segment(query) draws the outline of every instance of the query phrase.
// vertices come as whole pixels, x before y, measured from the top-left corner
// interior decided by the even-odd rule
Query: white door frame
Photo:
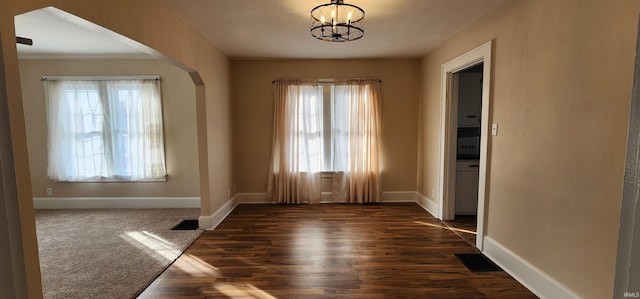
[[[441,101],[440,146],[439,185],[440,192],[438,199],[438,218],[442,220],[452,219],[455,214],[454,208],[455,200],[455,186],[456,156],[455,151],[456,147],[457,111],[457,101],[451,99],[452,74],[483,62],[483,69],[482,102],[480,154],[477,225],[476,248],[483,250],[485,210],[486,179],[487,173],[488,139],[491,131],[489,126],[491,73],[492,41],[488,41],[482,45],[467,52],[443,64],[441,70]]]

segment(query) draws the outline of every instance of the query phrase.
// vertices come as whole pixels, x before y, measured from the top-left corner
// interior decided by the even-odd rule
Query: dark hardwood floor
[[[414,203],[403,204],[380,204],[362,205],[328,204],[287,206],[281,205],[240,205],[215,230],[206,232],[172,265],[141,294],[142,298],[537,298],[505,272],[472,273],[453,255],[457,253],[475,253],[475,249]]]
[[[442,222],[446,225],[455,233],[466,241],[474,247],[476,242],[477,222],[477,215],[455,215],[455,220],[449,220]]]

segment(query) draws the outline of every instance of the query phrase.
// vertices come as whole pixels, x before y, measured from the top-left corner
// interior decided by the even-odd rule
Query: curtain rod
[[[382,80],[378,79],[360,78],[346,78],[344,79],[324,79],[310,80],[306,80],[302,79],[298,81],[316,81],[319,83],[333,83],[337,82],[346,81],[369,80],[376,81],[382,84]],[[273,80],[271,84],[275,84],[278,80]],[[289,79],[292,80],[297,80],[295,79]],[[286,80],[290,80],[288,79],[283,79]]]
[[[160,80],[160,75],[142,75],[140,76],[43,76],[40,81],[55,80],[67,80],[88,81],[112,80]]]

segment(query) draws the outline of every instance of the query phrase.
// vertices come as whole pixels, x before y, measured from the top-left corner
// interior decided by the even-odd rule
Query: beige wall
[[[26,124],[33,197],[47,197],[46,188],[50,186],[53,190],[53,197],[115,197],[119,196],[130,197],[140,196],[147,197],[199,197],[199,189],[195,95],[195,86],[187,72],[165,61],[148,59],[142,60],[21,60],[19,64],[25,117],[28,121]],[[56,183],[47,178],[47,118],[43,84],[40,79],[45,75],[72,75],[76,76],[107,75],[119,76],[134,75],[159,75],[161,79],[166,163],[168,176],[166,182],[124,183]]]
[[[17,263],[25,266],[30,297],[36,298],[41,297],[39,270],[27,145],[24,114],[22,108],[21,83],[15,43],[15,33],[13,19],[15,15],[48,6],[54,6],[140,42],[152,48],[201,79],[197,88],[196,96],[199,173],[203,215],[210,215],[229,200],[226,190],[233,185],[231,166],[232,157],[231,146],[231,113],[229,87],[229,59],[157,0],[96,0],[92,1],[72,0],[28,0],[22,1],[0,0],[0,32],[5,71],[12,139],[15,157],[17,199],[20,209],[21,233],[24,244],[23,250],[25,257],[24,263]]]
[[[37,299],[40,289],[27,141],[13,23],[14,15],[45,6],[53,5],[139,41],[157,50],[202,79],[196,95],[200,189],[203,199],[203,214],[208,215],[228,201],[226,192],[233,184],[231,166],[233,161],[239,192],[264,192],[270,144],[272,103],[271,80],[282,77],[377,77],[383,80],[383,123],[386,160],[383,187],[387,191],[416,189],[416,136],[420,132],[418,190],[425,195],[437,188],[439,121],[439,73],[441,64],[490,39],[495,39],[491,121],[500,123],[500,135],[490,139],[490,158],[487,201],[487,233],[492,238],[586,299],[611,297],[624,162],[624,153],[639,3],[634,1],[596,1],[520,0],[511,2],[446,42],[423,59],[421,80],[419,61],[360,60],[356,61],[233,61],[233,136],[232,140],[229,61],[223,54],[163,6],[152,0],[24,0],[0,0],[0,27],[16,173],[16,183],[26,267],[30,295]],[[422,126],[416,128],[415,110],[419,105]],[[421,84],[424,91],[422,102],[417,103]]]
[[[237,186],[237,192],[248,193],[266,192],[268,165],[270,158],[273,115],[273,99],[272,80],[282,78],[331,79],[362,77],[382,79],[382,120],[383,158],[382,181],[383,191],[414,191],[416,187],[416,159],[417,113],[420,79],[420,59],[398,59],[396,60],[270,60],[266,61],[242,60],[232,62],[232,78],[234,141],[234,175]]]
[[[499,123],[499,135],[490,137],[490,161],[488,165],[487,232],[490,237],[584,298],[608,298],[612,296],[630,98],[632,85],[637,23],[640,6],[638,1],[582,1],[522,0],[509,3],[444,43],[423,59],[423,98],[420,116],[422,127],[418,191],[425,195],[438,188],[438,161],[440,110],[440,67],[445,62],[489,40],[494,39],[491,122]]]

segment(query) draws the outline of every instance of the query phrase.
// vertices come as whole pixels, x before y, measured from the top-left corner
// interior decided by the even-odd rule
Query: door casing
[[[482,92],[480,156],[477,225],[476,247],[482,251],[485,227],[485,199],[487,190],[488,142],[491,130],[490,125],[490,94],[492,62],[492,41],[489,41],[443,64],[441,68],[441,103],[440,146],[439,184],[438,205],[438,218],[442,220],[449,220],[455,217],[455,183],[456,161],[457,115],[457,99],[454,95],[454,85],[453,74],[464,69],[483,63],[483,79]]]

